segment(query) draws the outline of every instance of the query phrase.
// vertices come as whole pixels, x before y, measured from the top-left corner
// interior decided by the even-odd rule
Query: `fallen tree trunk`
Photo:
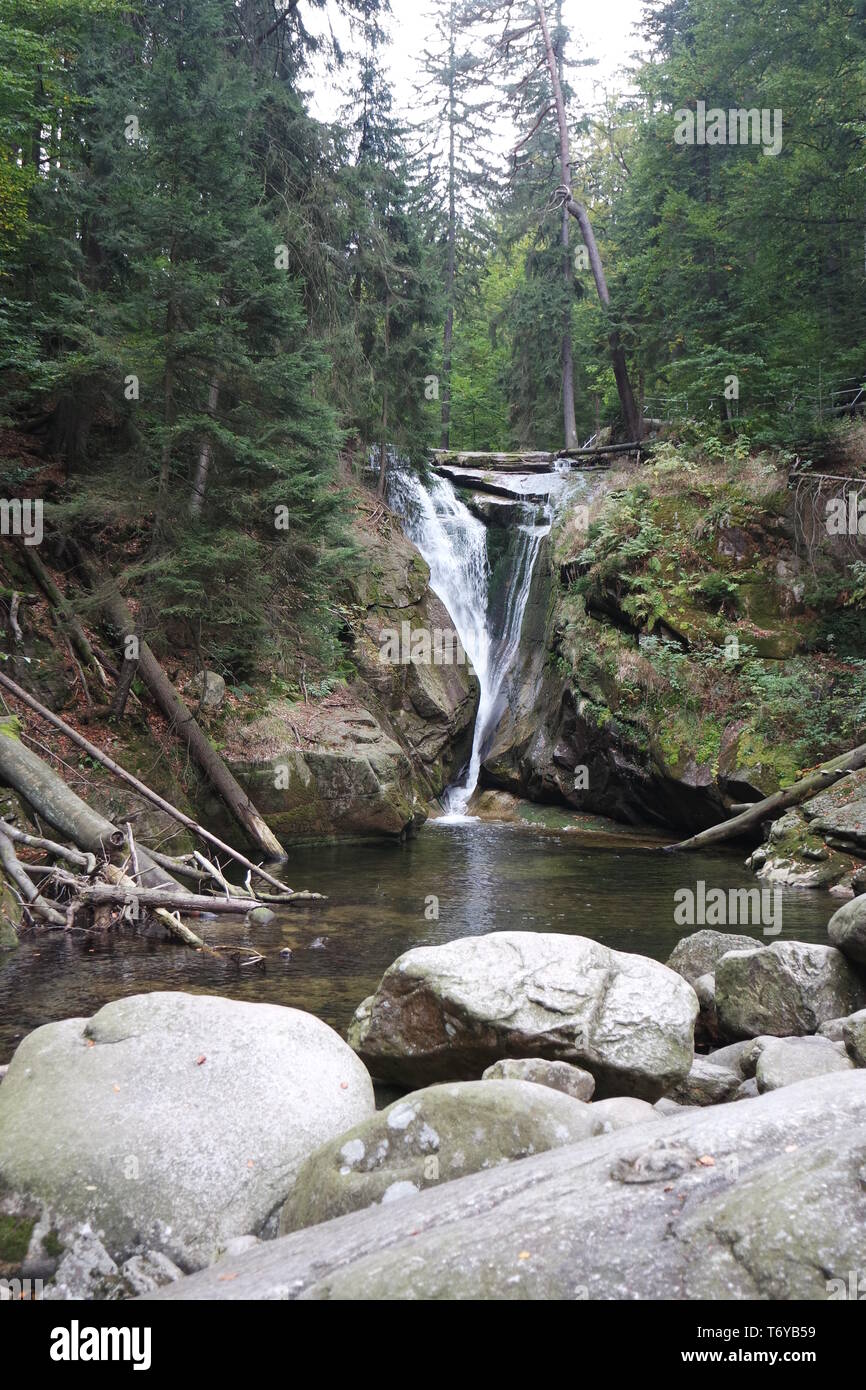
[[[63,595],[50,575],[32,546],[21,545],[19,550],[32,575],[58,613],[63,628],[67,629],[71,642],[86,665],[94,671],[103,687],[110,688],[106,674],[69,602]]]
[[[155,906],[152,910],[153,914],[172,935],[191,948],[221,960],[219,954],[211,948],[185,924],[164,907]],[[113,865],[107,865],[106,876],[124,892],[124,897],[138,893],[141,889],[122,870]],[[186,891],[179,888],[179,892],[182,896]]]
[[[90,807],[36,754],[17,738],[0,732],[0,782],[20,793],[39,815],[81,849],[102,858],[109,859],[117,844],[122,844],[125,838],[119,829]],[[140,856],[145,884],[151,888],[180,886],[142,850]],[[16,696],[21,689],[0,673],[0,681]]]
[[[222,841],[124,769],[106,754],[39,702],[21,687],[0,672],[0,686],[52,725],[151,803],[256,875],[272,885],[284,896],[290,896],[292,891],[268,872]],[[111,834],[120,834],[116,827],[94,813],[34,754],[29,754],[34,763],[28,767],[28,775],[37,782],[41,781],[36,763],[52,778],[49,789],[53,799],[59,798],[65,807],[70,796],[86,814],[84,828],[92,830],[94,826],[107,827]],[[46,809],[45,818],[69,835],[80,848],[91,848],[90,844],[83,844],[65,823],[59,824]],[[17,744],[17,740],[0,737],[0,752],[4,741]],[[7,762],[14,764],[14,756],[7,751]],[[0,781],[5,770],[0,756]],[[33,800],[25,790],[22,794],[34,804]]]
[[[141,889],[129,878],[129,886],[94,883],[86,885],[78,884],[75,891],[78,899],[94,903],[109,902],[122,903],[134,901],[144,908],[178,909],[184,912],[224,914],[244,916],[264,904],[253,898],[231,898],[190,894],[183,890],[175,892],[165,889]]]
[[[53,926],[66,927],[66,919],[56,906],[45,899],[27,876],[26,871],[17,858],[12,841],[4,833],[0,832],[0,864],[8,877],[18,890],[27,908]]]
[[[185,743],[200,768],[240,824],[267,857],[277,860],[285,860],[287,856],[279,842],[255,806],[236,780],[199,725],[146,642],[142,639],[139,644],[139,673],[172,728]],[[124,638],[135,633],[136,625],[122,596],[114,589],[105,600],[104,611],[119,635]]]
[[[7,822],[0,820],[0,831],[13,841],[29,848],[40,849],[66,861],[83,870],[90,876],[96,872],[97,864],[96,856],[92,852],[84,853],[50,840],[28,834]]]
[[[0,732],[0,783],[13,787],[41,816],[85,851],[83,868],[92,873],[91,863],[95,855],[105,859],[104,872],[115,888],[105,885],[109,892],[120,892],[120,901],[142,898],[142,888],[108,859],[109,853],[126,842],[124,834],[80,799],[48,765],[15,737]],[[196,908],[190,904],[196,900],[153,860],[147,850],[138,845],[137,853],[142,882],[150,886],[144,891],[168,895],[179,910],[214,910],[214,904],[225,899],[199,899],[207,904],[207,908]],[[165,907],[145,900],[145,905],[170,933],[185,944],[223,962],[223,956],[208,945]],[[14,835],[21,843],[32,844],[75,864],[74,852],[41,837],[30,836],[15,827]],[[38,894],[27,903],[53,926],[66,926],[66,918]],[[0,860],[12,878],[12,864],[5,865],[3,854],[21,868],[14,854],[12,838],[0,832]],[[56,878],[72,883],[79,898],[85,893],[80,880],[62,870],[55,870]],[[244,910],[248,912],[254,903],[244,898]],[[23,896],[27,896],[19,878],[14,875]],[[0,674],[0,681],[9,680]]]
[[[793,785],[753,805],[747,810],[727,821],[712,827],[678,844],[666,847],[665,852],[697,849],[736,838],[758,827],[765,821],[794,806],[799,805],[836,782],[849,773],[866,767],[866,743],[848,753],[828,762]]]

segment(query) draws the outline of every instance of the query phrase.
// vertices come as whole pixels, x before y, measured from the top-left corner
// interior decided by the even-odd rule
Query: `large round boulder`
[[[543,1058],[502,1059],[485,1070],[482,1080],[521,1080],[548,1087],[585,1102],[591,1101],[595,1091],[595,1079],[590,1073],[564,1062],[549,1061]]]
[[[748,936],[734,933],[705,929],[691,934],[679,941],[667,961],[667,965],[694,986],[701,977],[714,974],[720,959],[728,952],[742,950],[754,950],[761,944]]]
[[[42,1027],[21,1042],[0,1090],[0,1185],[90,1225],[114,1260],[147,1248],[160,1250],[186,1270],[204,1265],[234,1236],[260,1232],[283,1204],[305,1159],[323,1144],[374,1113],[372,1083],[362,1064],[335,1032],[313,1016],[277,1006],[178,993],[155,993],[112,1002],[88,1020],[72,1019]]]
[[[716,1004],[720,1031],[724,1037],[733,1040],[764,1035],[785,1036],[814,1034],[823,1022],[849,1014],[866,1005],[866,985],[841,952],[832,947],[796,942],[775,942],[770,946],[748,951],[735,951],[722,957],[716,969]]]
[[[664,965],[641,956],[620,953],[580,936],[506,931],[408,951],[386,971],[375,994],[358,1008],[348,1038],[377,1079],[415,1086],[442,1080],[477,1079],[489,1065],[502,1058],[544,1057],[577,1065],[594,1075],[597,1098],[628,1094],[654,1102],[688,1073],[692,1063],[698,999],[690,985]]]
[[[822,1036],[765,1038],[757,1062],[755,1074],[759,1093],[778,1089],[833,1072],[853,1069],[854,1063],[845,1053],[843,1046]]]
[[[281,1214],[280,1231],[286,1233],[320,1223],[375,1204],[386,1204],[415,1196],[424,1189],[592,1136],[604,1127],[594,1107],[545,1087],[519,1080],[449,1083],[413,1092],[322,1148],[307,1161]]]
[[[861,895],[844,904],[831,918],[828,928],[830,939],[849,959],[861,965],[866,965],[866,896]]]

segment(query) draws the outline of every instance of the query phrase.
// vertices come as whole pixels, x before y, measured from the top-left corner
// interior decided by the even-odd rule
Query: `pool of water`
[[[0,957],[0,1063],[8,1061],[18,1042],[31,1029],[59,1018],[88,1015],[115,998],[152,990],[185,990],[281,1004],[311,1011],[341,1031],[390,963],[409,948],[502,930],[551,931],[590,936],[614,948],[665,960],[679,938],[695,929],[675,924],[674,893],[702,881],[712,888],[756,887],[756,880],[743,865],[743,852],[674,856],[627,844],[508,826],[477,824],[429,825],[416,840],[406,844],[317,846],[294,850],[283,876],[296,889],[307,888],[327,895],[327,903],[286,909],[267,927],[248,927],[238,921],[207,921],[198,927],[209,942],[250,944],[266,955],[265,967],[245,968],[221,964],[173,943],[123,935],[46,934],[26,940],[18,951]],[[784,889],[782,938],[827,942],[826,924],[839,902],[826,893]],[[760,926],[732,928],[764,940]],[[280,957],[290,947],[292,959]]]

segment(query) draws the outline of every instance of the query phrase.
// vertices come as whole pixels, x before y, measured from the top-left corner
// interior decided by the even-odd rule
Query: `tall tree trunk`
[[[378,485],[378,494],[384,498],[386,492],[388,471],[389,390],[388,380],[389,362],[390,336],[390,294],[386,300],[384,324],[384,345],[385,349],[384,358],[383,389],[382,420],[381,425],[382,431],[380,447],[380,465]]]
[[[571,298],[573,282],[573,272],[570,249],[570,223],[568,210],[563,208],[562,223],[563,275],[566,294],[561,355],[562,361],[562,386],[564,422],[565,448],[569,450],[576,448],[578,444],[575,409],[574,372],[571,308]]]
[[[587,250],[599,298],[606,310],[610,308],[610,296],[601,259],[586,209],[573,198],[567,118],[557,59],[551,37],[544,0],[535,0],[553,92],[560,137],[560,158],[562,187],[569,191],[564,206],[566,211],[578,221]],[[624,350],[617,330],[613,329],[608,337],[610,353],[626,429],[633,441],[641,439],[641,422],[629,376]]]
[[[443,347],[443,379],[441,409],[441,449],[450,449],[450,436],[452,392],[451,388],[453,333],[455,304],[456,258],[456,11],[456,5],[452,3],[450,13],[449,86],[449,197],[448,252],[446,275],[446,312]]]
[[[170,489],[172,448],[171,430],[174,420],[174,377],[172,351],[172,338],[175,318],[173,301],[170,297],[166,310],[165,334],[166,344],[166,356],[163,383],[163,426],[165,433],[161,453],[158,489],[159,502],[162,507],[167,502]]]
[[[562,389],[565,449],[575,449],[578,444],[575,411],[574,371],[571,303],[574,279],[570,247],[570,217],[567,209],[563,209],[561,236],[563,251],[564,311],[561,355],[562,367]],[[557,27],[560,38],[556,53],[559,85],[562,93],[564,72],[564,45],[562,19],[562,0],[557,0],[556,15]],[[570,150],[566,141],[568,152],[567,180],[570,187],[571,181]]]
[[[212,458],[212,440],[207,436],[201,444],[188,507],[189,515],[197,519],[201,514],[204,502]],[[208,413],[211,417],[215,416],[219,401],[219,383],[214,379],[210,384],[208,402]]]

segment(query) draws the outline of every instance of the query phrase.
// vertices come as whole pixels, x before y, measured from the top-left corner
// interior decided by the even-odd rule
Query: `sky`
[[[641,16],[643,0],[564,0],[564,19],[572,34],[572,57],[597,58],[597,67],[572,71],[570,78],[582,105],[591,106],[603,92],[626,84],[617,81],[617,73],[640,45],[633,31]],[[392,40],[389,59],[396,105],[402,113],[412,113],[413,93],[420,55],[429,43],[431,30],[427,0],[391,0],[392,15],[388,24]],[[313,100],[313,112],[322,119],[332,119],[345,100],[345,94],[335,90],[333,83],[326,80],[319,84]]]

